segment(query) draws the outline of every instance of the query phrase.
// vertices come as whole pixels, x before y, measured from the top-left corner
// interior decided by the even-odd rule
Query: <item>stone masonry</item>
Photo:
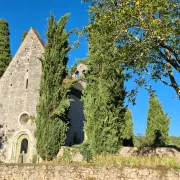
[[[31,162],[32,155],[36,153],[34,135],[35,123],[33,119],[36,115],[36,107],[38,102],[40,82],[41,72],[42,71],[40,58],[41,58],[44,51],[44,47],[42,42],[38,34],[32,27],[29,32],[20,47],[0,81],[0,124],[3,124],[3,127],[5,135],[5,141],[3,145],[3,149],[1,151],[1,155],[0,160],[7,162],[17,162],[20,151],[27,151],[26,162]]]
[[[43,57],[44,47],[43,43],[40,38],[37,32],[32,28],[31,28],[21,45],[15,56],[4,74],[0,80],[0,125],[3,125],[3,132],[5,135],[3,146],[0,150],[0,161],[5,162],[18,162],[31,163],[33,155],[36,155],[36,143],[34,135],[35,127],[36,108],[38,104],[39,98],[40,81],[42,69],[41,61]],[[85,85],[85,81],[79,81],[73,86],[70,96],[70,109],[68,115],[70,122],[70,126],[69,130],[67,134],[67,140],[66,145],[79,144],[83,142],[84,138],[84,130],[83,132],[84,121],[83,104],[81,101],[82,90]],[[86,65],[79,64],[72,78],[76,79],[80,77],[84,74],[87,69]]]
[[[172,169],[165,169],[161,168],[157,169],[141,168],[132,168],[126,167],[122,168],[112,167],[94,167],[86,166],[88,167],[78,166],[47,166],[43,165],[39,166],[33,166],[4,165],[0,165],[0,179],[3,180],[179,180],[180,178],[180,170]]]

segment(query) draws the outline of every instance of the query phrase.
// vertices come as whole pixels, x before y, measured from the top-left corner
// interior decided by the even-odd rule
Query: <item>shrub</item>
[[[88,143],[86,143],[82,144],[82,146],[80,148],[80,153],[81,153],[83,157],[86,162],[89,162],[93,160],[93,155]]]

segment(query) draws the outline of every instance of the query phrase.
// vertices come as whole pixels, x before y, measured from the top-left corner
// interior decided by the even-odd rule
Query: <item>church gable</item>
[[[23,115],[27,117],[30,116],[36,116],[36,107],[38,103],[39,97],[39,93],[41,73],[42,69],[40,60],[42,57],[44,51],[44,47],[42,42],[39,36],[35,30],[31,28],[11,62],[6,71],[0,80],[0,116],[1,116],[0,120],[0,124],[4,124],[5,128],[5,134],[8,140],[7,145],[8,147],[13,140],[11,138],[13,137],[15,132],[23,130],[23,132],[27,130],[33,133],[35,127],[35,123],[29,120],[27,123],[21,122],[21,118]],[[12,149],[9,146],[8,150]],[[31,136],[30,134],[27,135]]]

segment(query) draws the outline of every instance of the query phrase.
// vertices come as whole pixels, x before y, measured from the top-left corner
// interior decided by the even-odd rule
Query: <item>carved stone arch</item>
[[[10,142],[10,146],[9,157],[10,162],[18,162],[18,156],[20,152],[19,144],[21,147],[21,143],[23,139],[27,139],[28,141],[28,158],[26,162],[30,162],[31,160],[33,148],[32,150],[34,143],[34,138],[30,130],[26,129],[21,129],[23,130],[20,130],[16,132],[15,133],[12,138]],[[19,152],[17,152],[17,150],[19,147]]]

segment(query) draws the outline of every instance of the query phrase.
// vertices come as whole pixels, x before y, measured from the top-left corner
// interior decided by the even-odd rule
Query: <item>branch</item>
[[[174,88],[180,100],[180,88],[177,83],[174,77],[172,70],[171,64],[169,63],[166,64],[166,65],[170,79],[172,87]]]
[[[172,59],[170,54],[169,53],[171,52],[167,51],[166,54],[167,52],[167,57],[164,53],[160,52],[162,51],[157,48],[159,55],[163,57],[167,62],[168,63],[174,67],[179,73],[180,71],[180,67],[174,59]]]
[[[178,53],[176,53],[176,51],[169,46],[168,45],[167,43],[161,40],[158,40],[159,44],[162,48],[166,48],[165,49],[170,51],[175,57],[177,60],[179,64],[180,62],[180,58],[178,57]]]

